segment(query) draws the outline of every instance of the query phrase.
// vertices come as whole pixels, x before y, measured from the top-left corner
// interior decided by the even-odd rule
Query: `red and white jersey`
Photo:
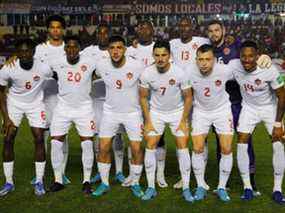
[[[50,66],[52,66],[54,62],[55,61],[59,58],[63,57],[65,55],[64,46],[64,42],[63,44],[59,46],[55,46],[51,45],[49,41],[48,41],[45,43],[37,45],[34,57],[49,65]],[[48,79],[47,79],[44,86],[44,96],[47,97],[51,95],[56,95],[58,92],[58,85],[56,81],[52,78]]]
[[[151,95],[150,104],[150,108],[158,112],[167,113],[179,111],[183,109],[184,105],[182,91],[191,87],[189,80],[187,76],[183,70],[172,62],[168,71],[164,73],[158,73],[156,65],[148,66],[144,71],[140,79],[140,85],[141,87],[149,89]]]
[[[104,104],[104,111],[120,113],[127,113],[140,111],[139,99],[138,90],[138,86],[139,78],[144,68],[143,64],[138,60],[137,60],[132,57],[126,57],[126,61],[123,67],[117,68],[113,66],[110,58],[99,61],[96,68],[96,75],[102,78],[106,86],[106,100]]]
[[[62,57],[56,61],[52,67],[52,70],[57,73],[58,79],[59,90],[58,97],[59,102],[61,102],[71,107],[76,107],[81,106],[87,104],[92,104],[92,99],[90,95],[91,91],[92,75],[95,68],[95,62],[92,58],[86,57],[81,57],[78,63],[74,65],[68,64],[66,57]]]
[[[240,88],[243,100],[242,99],[242,104],[246,104],[254,108],[258,107],[262,107],[266,105],[275,105],[277,100],[275,93],[272,91],[284,86],[284,82],[282,76],[274,65],[269,68],[260,69],[262,68],[257,67],[255,71],[249,73],[245,71],[239,59],[235,60],[232,60],[229,64],[230,69],[233,71],[233,76],[240,86]]]
[[[5,86],[10,86],[8,94],[8,100],[21,104],[29,104],[43,101],[43,87],[44,81],[48,78],[52,77],[53,73],[48,65],[45,64],[40,61],[35,59],[33,66],[30,70],[26,70],[21,68],[19,60],[16,61],[14,67],[5,66],[1,69],[0,74],[0,85]]]
[[[232,72],[227,65],[215,63],[212,72],[207,76],[202,75],[197,65],[195,64],[188,66],[186,72],[189,77],[191,85],[193,89],[193,95],[194,99],[193,106],[198,108],[199,110],[206,111],[212,111],[217,109],[223,106],[229,105],[230,107],[230,102],[228,93],[226,92],[225,87],[227,81],[233,78]]]
[[[150,43],[152,44],[145,46],[140,44],[139,43],[135,49],[133,46],[132,46],[128,48],[126,54],[127,56],[131,56],[137,59],[142,61],[145,67],[146,67],[153,64],[154,62],[153,54],[153,50],[154,42]]]
[[[210,43],[209,39],[201,37],[192,37],[192,40],[186,44],[182,42],[180,38],[171,40],[170,42],[171,48],[172,59],[174,62],[175,63],[183,69],[186,69],[188,65],[195,64],[196,62],[196,52],[199,47],[204,44],[210,44]]]

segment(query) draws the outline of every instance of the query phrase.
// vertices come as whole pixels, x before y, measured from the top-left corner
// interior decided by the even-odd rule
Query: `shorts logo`
[[[192,46],[192,47],[195,51],[198,47],[197,43],[194,43]]]
[[[81,68],[81,69],[84,73],[87,69],[87,66],[86,65],[82,65]]]
[[[226,48],[223,49],[223,53],[226,55],[229,55],[231,51],[230,49],[226,47]]]
[[[40,76],[38,75],[34,75],[33,78],[34,81],[39,81],[40,80]]]
[[[261,80],[260,79],[256,79],[255,82],[255,83],[258,87],[261,83]]]
[[[221,80],[217,80],[216,79],[215,84],[217,87],[221,86],[222,83]]]
[[[128,73],[127,74],[127,79],[130,80],[133,78],[133,74],[130,72]]]
[[[169,81],[169,85],[173,86],[173,84],[174,86],[176,82],[175,79],[170,79]]]

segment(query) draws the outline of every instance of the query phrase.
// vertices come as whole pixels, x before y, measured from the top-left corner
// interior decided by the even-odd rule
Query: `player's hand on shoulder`
[[[149,133],[153,132],[157,133],[157,132],[153,126],[152,122],[150,121],[146,121],[144,125],[144,130],[143,128],[144,132],[144,135],[147,136],[148,136]]]
[[[281,127],[274,127],[272,133],[272,140],[275,141],[282,141],[285,140],[281,138],[284,136],[284,129]]]
[[[17,59],[17,56],[13,55],[15,56],[11,56],[4,64],[6,66],[10,67],[11,68],[15,66],[15,63]]]
[[[260,55],[257,61],[257,65],[261,68],[270,68],[272,65],[272,60],[270,56],[265,54],[261,54],[263,55]]]
[[[188,120],[184,119],[182,119],[179,124],[178,129],[177,127],[176,132],[181,131],[183,132],[185,136],[188,136],[189,134],[189,124]]]

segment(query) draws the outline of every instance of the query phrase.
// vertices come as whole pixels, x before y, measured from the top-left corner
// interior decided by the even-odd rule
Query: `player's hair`
[[[219,20],[213,19],[215,20],[211,20],[208,24],[207,26],[209,27],[209,26],[217,24],[218,26],[219,24],[222,29],[224,26],[223,22]]]
[[[214,53],[214,47],[212,45],[208,44],[203,44],[205,45],[201,45],[197,50],[196,55],[198,55],[198,53],[205,53],[210,51]]]
[[[110,37],[109,40],[109,44],[116,42],[121,42],[125,45],[124,46],[126,45],[126,41],[122,36],[118,35],[114,35]]]
[[[138,26],[142,25],[146,25],[150,26],[153,31],[154,29],[152,22],[148,20],[141,20],[138,24]]]
[[[247,41],[244,41],[241,45],[240,49],[242,49],[246,47],[250,47],[256,49],[254,50],[258,51],[258,46],[256,42],[249,40],[245,40]]]
[[[35,48],[37,44],[34,40],[27,38],[23,38],[25,39],[19,39],[17,40],[15,45],[16,49],[17,49],[23,45],[26,44],[29,48],[34,49],[35,49]]]
[[[111,28],[109,24],[107,22],[103,21],[104,22],[100,22],[97,27],[97,33],[99,29],[102,28],[107,28],[109,32],[111,32]]]
[[[51,15],[53,16],[49,16],[46,21],[46,26],[48,29],[52,21],[56,21],[61,23],[62,26],[65,30],[66,24],[65,20],[62,16],[58,15]]]
[[[70,36],[65,36],[64,39],[65,44],[69,42],[67,41],[74,40],[72,41],[77,41],[79,45],[81,45],[81,41],[79,37],[75,35],[68,35]]]
[[[187,16],[183,16],[179,21],[179,23],[184,20],[187,20],[185,21],[190,22],[191,26],[192,25],[194,24],[192,18]]]
[[[170,45],[169,41],[165,40],[159,40],[157,41],[156,41],[153,47],[153,52],[155,49],[156,48],[165,48],[170,54]]]

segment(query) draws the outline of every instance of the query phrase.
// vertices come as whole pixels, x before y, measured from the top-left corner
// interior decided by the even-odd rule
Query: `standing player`
[[[272,136],[273,156],[274,184],[272,197],[274,201],[281,204],[285,204],[285,200],[282,194],[282,183],[283,179],[285,162],[284,147],[283,143],[281,142],[284,131],[282,127],[282,123],[285,107],[285,99],[284,82],[282,77],[274,66],[268,69],[261,69],[257,66],[258,50],[256,43],[251,41],[246,41],[241,45],[240,62],[237,67],[232,67],[233,71],[234,77],[240,86],[242,97],[242,108],[239,120],[238,129],[238,142],[237,155],[238,165],[244,186],[244,193],[241,199],[248,200],[253,199],[253,194],[251,182],[250,183],[249,158],[247,153],[248,147],[248,140],[250,136],[259,122],[263,121],[269,134]]]
[[[152,23],[148,21],[143,21],[138,24],[138,29],[137,33],[138,37],[138,43],[136,47],[132,47],[128,48],[127,53],[127,55],[130,55],[143,62],[144,66],[146,67],[151,65],[154,64],[153,53],[153,49],[154,43],[153,39],[154,35],[154,31]],[[164,188],[168,186],[168,185],[165,179],[165,175],[164,172],[165,168],[166,150],[164,138],[163,134],[158,144],[156,155],[157,163],[157,169],[156,178],[158,185],[162,188]],[[128,186],[131,182],[129,178],[127,178],[123,185],[124,186]],[[131,153],[129,148],[128,152],[130,157],[130,153]]]
[[[100,196],[110,189],[109,182],[109,176],[111,164],[111,158],[110,151],[113,137],[117,131],[120,125],[124,126],[130,141],[130,145],[132,153],[131,170],[131,181],[132,179],[131,189],[134,195],[140,198],[143,194],[139,184],[139,180],[142,172],[143,151],[141,145],[142,138],[141,129],[143,124],[138,95],[138,80],[144,67],[141,62],[130,57],[125,57],[125,53],[126,49],[125,44],[125,40],[119,36],[112,36],[109,40],[108,50],[110,57],[100,61],[97,66],[96,71],[96,75],[102,78],[106,86],[106,100],[104,104],[103,117],[100,125],[99,136],[100,141],[99,154],[97,163],[102,182],[96,190],[92,194],[95,196]]]
[[[188,144],[188,138],[189,132],[188,121],[189,113],[192,103],[192,96],[191,87],[184,71],[180,69],[177,65],[170,63],[170,46],[169,42],[163,41],[158,41],[154,44],[153,55],[156,64],[146,68],[141,77],[140,92],[140,102],[143,112],[145,121],[144,130],[147,143],[145,155],[145,166],[148,184],[148,187],[142,199],[145,200],[149,200],[157,195],[155,188],[156,154],[156,147],[164,131],[166,124],[169,124],[172,132],[176,139],[177,154],[183,183],[183,195],[186,201],[193,202],[194,200],[190,191],[189,186],[191,165]],[[148,98],[150,93],[151,96],[150,103]]]
[[[45,107],[43,101],[43,86],[45,79],[49,78],[51,72],[48,66],[44,64],[39,60],[34,60],[35,48],[34,41],[26,39],[19,42],[16,46],[16,54],[18,59],[15,62],[15,66],[11,67],[5,65],[0,72],[0,92],[1,112],[4,120],[3,129],[4,136],[3,161],[4,174],[6,178],[6,182],[0,191],[0,196],[4,196],[14,190],[13,174],[14,162],[14,141],[19,127],[23,117],[25,115],[29,122],[35,142],[35,164],[36,178],[34,186],[35,194],[39,196],[45,194],[43,179],[46,161],[43,133],[46,125]],[[7,97],[6,95],[6,88],[9,88]]]
[[[64,160],[64,153],[63,151],[64,139],[72,123],[74,123],[80,137],[82,152],[83,176],[83,192],[89,195],[92,191],[90,181],[94,157],[93,148],[93,138],[95,131],[94,112],[92,99],[90,95],[92,78],[95,68],[94,61],[92,58],[84,57],[80,57],[80,42],[78,38],[74,36],[66,37],[65,44],[65,48],[66,56],[59,58],[52,67],[57,76],[59,88],[58,98],[58,102],[54,110],[50,130],[51,128],[51,160],[54,172],[55,182],[50,186],[50,191],[55,192],[63,189],[62,164]]]
[[[111,34],[111,30],[107,24],[101,24],[98,26],[97,33],[98,45],[92,45],[84,49],[81,54],[83,56],[87,55],[95,61],[105,60],[105,59],[110,57],[108,51],[107,51],[109,39]],[[98,79],[94,81],[93,86],[92,96],[94,100],[95,117],[96,127],[96,131],[98,135],[99,130],[103,112],[103,105],[105,101],[105,96],[106,94],[104,81],[102,79]],[[124,149],[122,137],[120,133],[117,133],[113,140],[113,150],[115,158],[116,177],[115,178],[118,182],[123,183],[125,179],[123,173],[123,169]],[[98,156],[99,150],[99,137],[96,137],[95,147],[96,156]],[[94,183],[100,180],[100,176],[98,172],[92,179],[91,177],[91,183]]]

